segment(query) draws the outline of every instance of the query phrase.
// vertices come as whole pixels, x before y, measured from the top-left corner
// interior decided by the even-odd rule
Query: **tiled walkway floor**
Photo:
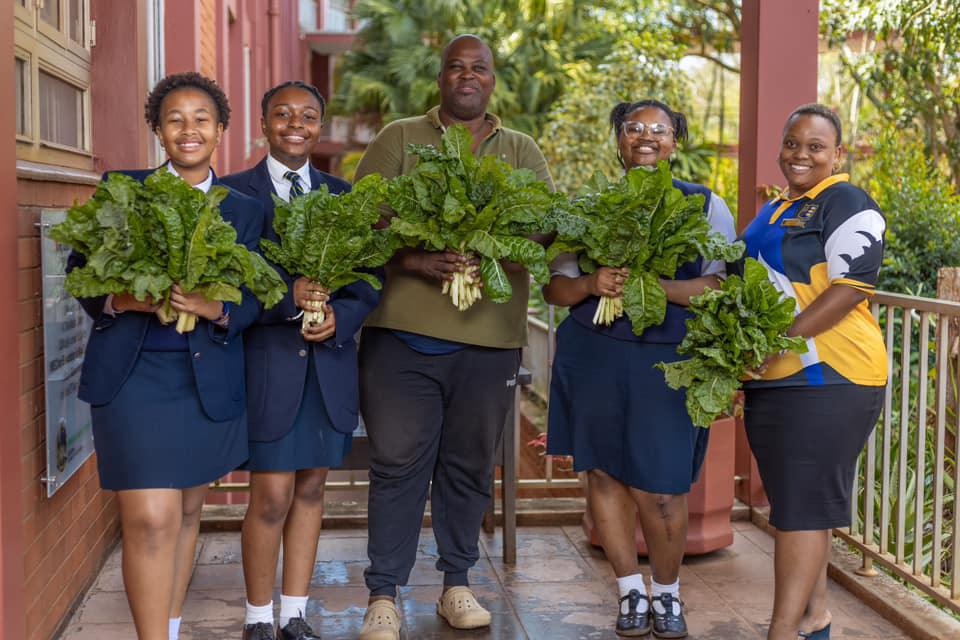
[[[488,631],[456,632],[446,627],[434,613],[442,576],[434,569],[436,550],[431,531],[423,530],[418,560],[408,587],[402,588],[401,599],[407,640],[465,638],[556,640],[617,638],[613,631],[615,585],[612,571],[601,551],[591,547],[578,527],[533,527],[520,529],[517,566],[503,565],[500,535],[482,535],[481,560],[471,577],[479,597],[493,613],[493,623]],[[687,617],[692,639],[731,640],[761,639],[771,608],[773,591],[772,538],[748,523],[735,523],[735,543],[725,550],[687,560],[681,572],[682,595],[687,604]],[[184,613],[183,640],[215,640],[240,638],[244,598],[238,533],[203,534],[197,563]],[[326,640],[356,638],[366,601],[362,572],[366,564],[366,539],[363,531],[333,529],[322,533],[307,618]],[[129,640],[135,636],[123,590],[119,566],[119,551],[115,551],[63,634],[63,640]],[[838,585],[830,583],[834,640],[893,640],[907,638]]]

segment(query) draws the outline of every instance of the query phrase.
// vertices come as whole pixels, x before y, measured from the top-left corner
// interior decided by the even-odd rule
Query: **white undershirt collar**
[[[214,175],[212,169],[208,169],[208,175],[206,179],[200,183],[192,186],[195,188],[207,193],[210,189],[212,187]],[[167,170],[178,177],[182,178],[182,176],[176,171],[171,162],[166,163]]]

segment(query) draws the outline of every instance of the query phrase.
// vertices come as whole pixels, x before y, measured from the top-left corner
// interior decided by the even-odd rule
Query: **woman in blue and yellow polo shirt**
[[[885,220],[876,203],[863,190],[849,183],[847,174],[833,174],[842,153],[840,119],[825,105],[811,104],[799,107],[787,118],[778,159],[789,187],[765,205],[743,234],[748,254],[767,267],[770,280],[785,294],[797,300],[797,315],[788,335],[805,337],[809,351],[803,355],[789,353],[769,359],[758,380],[746,384],[745,418],[748,437],[771,505],[770,522],[778,529],[775,551],[775,600],[768,640],[829,639],[830,614],[826,602],[826,570],[832,528],[850,526],[850,499],[856,460],[880,413],[887,376],[887,357],[879,326],[870,312],[867,299],[874,291],[882,259]]]

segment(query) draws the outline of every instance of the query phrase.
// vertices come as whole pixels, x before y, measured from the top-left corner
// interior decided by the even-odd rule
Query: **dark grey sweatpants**
[[[483,514],[491,498],[491,486],[495,452],[514,394],[520,359],[519,349],[494,349],[470,346],[447,355],[424,355],[410,348],[390,331],[365,328],[360,347],[360,405],[371,446],[368,555],[371,563],[364,576],[371,595],[395,595],[397,586],[405,584],[414,565],[428,488],[432,478],[431,503],[433,528],[439,552],[437,569],[444,572],[445,586],[467,585],[467,573],[479,557],[478,540]]]

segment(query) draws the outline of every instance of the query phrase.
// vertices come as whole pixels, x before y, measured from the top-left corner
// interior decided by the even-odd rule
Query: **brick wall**
[[[101,491],[94,458],[89,459],[75,475],[49,500],[40,481],[46,469],[43,343],[39,232],[34,223],[39,221],[41,208],[68,207],[76,199],[85,200],[92,192],[91,186],[19,179],[17,183],[18,218],[18,275],[20,392],[19,421],[21,426],[23,487],[24,567],[27,636],[29,640],[47,640],[95,577],[104,558],[118,537],[119,525],[116,503],[111,494]]]

